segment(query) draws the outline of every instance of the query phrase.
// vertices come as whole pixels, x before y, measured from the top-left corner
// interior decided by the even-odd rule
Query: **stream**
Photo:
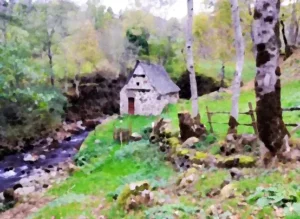
[[[45,171],[52,169],[60,163],[64,162],[71,158],[75,156],[84,140],[90,132],[86,131],[80,134],[72,136],[70,139],[66,140],[61,143],[48,146],[44,146],[35,148],[25,153],[19,153],[12,155],[7,156],[2,160],[0,162],[0,193],[7,189],[18,185],[18,182],[23,178],[27,177],[37,170],[41,169]],[[34,155],[39,158],[35,161],[30,161],[30,156]],[[26,161],[24,161],[24,157]]]

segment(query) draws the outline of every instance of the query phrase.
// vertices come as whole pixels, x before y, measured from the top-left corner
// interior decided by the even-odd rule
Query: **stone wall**
[[[179,97],[178,93],[171,94],[165,95],[160,95],[156,90],[152,88],[150,91],[146,91],[129,89],[128,88],[127,84],[122,90],[120,94],[121,101],[120,102],[120,113],[123,114],[128,114],[128,98],[132,96],[135,100],[135,114],[138,115],[147,115],[145,116],[153,115],[157,115],[161,114],[161,113],[165,107],[167,105],[171,103],[175,103],[178,101]]]

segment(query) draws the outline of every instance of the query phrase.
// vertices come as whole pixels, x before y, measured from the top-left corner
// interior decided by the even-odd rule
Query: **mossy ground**
[[[260,208],[255,204],[249,204],[246,200],[248,196],[254,193],[257,187],[261,186],[268,187],[275,186],[288,190],[290,185],[300,183],[300,172],[293,167],[284,166],[272,171],[263,169],[243,169],[246,178],[233,182],[235,196],[229,199],[222,199],[221,194],[217,194],[213,197],[207,195],[213,190],[219,190],[224,180],[230,179],[229,171],[225,169],[214,169],[210,168],[199,171],[199,178],[191,189],[192,193],[188,192],[178,197],[174,187],[178,174],[168,162],[164,160],[164,156],[154,147],[150,147],[146,141],[121,145],[113,141],[113,128],[121,126],[125,127],[132,126],[134,132],[140,132],[157,118],[154,117],[127,116],[98,127],[95,131],[91,133],[84,143],[84,148],[76,157],[78,163],[85,164],[80,171],[76,172],[65,182],[56,186],[49,190],[48,195],[56,197],[73,197],[73,195],[84,195],[84,199],[76,199],[56,205],[49,204],[31,217],[44,219],[59,218],[97,218],[101,215],[114,219],[121,218],[152,218],[148,215],[155,211],[163,212],[173,218],[175,212],[181,212],[180,218],[197,218],[195,208],[200,209],[201,213],[209,211],[211,205],[220,205],[224,211],[228,210],[232,214],[237,214],[244,218],[248,218],[252,215],[256,218],[276,218],[275,212],[272,206]],[[129,213],[116,206],[114,199],[126,184],[147,179],[151,185],[161,191],[161,195],[172,200],[171,204],[149,209],[145,207]],[[231,103],[229,94],[223,93],[218,101],[208,95],[200,98],[199,103],[203,123],[208,127],[205,109],[207,105],[211,111],[229,111]],[[300,81],[295,81],[284,86],[282,92],[282,107],[300,106],[300,94],[299,90]],[[190,108],[187,101],[182,101],[178,104],[170,106],[161,116],[172,119],[174,129],[178,129],[177,111]],[[248,102],[255,104],[254,91],[242,92],[240,99],[240,111],[248,111]],[[290,123],[300,122],[300,113],[295,112],[291,113],[287,112],[283,115],[285,122]],[[227,131],[227,125],[214,125],[214,129],[221,140]],[[212,121],[227,122],[229,116],[215,115]],[[239,133],[253,133],[252,127],[239,126]],[[250,123],[250,116],[240,116],[239,123]],[[217,148],[213,147],[212,152],[217,153]],[[291,214],[288,218],[294,218]]]

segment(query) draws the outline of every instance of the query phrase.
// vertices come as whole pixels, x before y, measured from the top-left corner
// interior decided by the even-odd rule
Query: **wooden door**
[[[135,102],[134,98],[128,98],[128,112],[130,115],[134,115],[135,111],[135,107],[134,106]]]

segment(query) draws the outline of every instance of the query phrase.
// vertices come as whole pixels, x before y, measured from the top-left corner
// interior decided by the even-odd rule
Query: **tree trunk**
[[[248,10],[248,13],[251,17],[252,15],[251,2],[251,0],[247,0],[246,2]]]
[[[55,80],[55,78],[53,68],[53,63],[52,46],[52,37],[54,33],[54,29],[52,29],[50,33],[47,31],[48,42],[47,43],[47,51],[48,55],[47,53],[49,60],[50,76],[51,85],[54,86]]]
[[[291,20],[289,28],[289,39],[290,45],[296,45],[296,38],[297,40],[296,32],[297,26],[297,22],[296,7],[297,1],[295,1],[292,6]]]
[[[230,0],[231,4],[232,22],[234,30],[235,38],[236,60],[236,68],[233,82],[232,87],[232,104],[231,113],[229,121],[229,128],[230,126],[229,132],[232,133],[237,133],[236,129],[238,124],[239,106],[240,89],[241,85],[241,79],[244,62],[244,56],[245,50],[244,41],[242,33],[242,30],[240,22],[240,16],[239,11],[238,0]]]
[[[9,15],[8,4],[6,1],[2,0],[0,0],[0,16],[1,14],[0,26],[2,34],[3,42],[1,43],[5,46],[6,46],[7,40],[7,26],[10,19]]]
[[[187,5],[188,13],[187,24],[186,37],[187,37],[186,41],[186,45],[187,65],[187,69],[189,73],[190,81],[191,94],[192,108],[192,116],[195,117],[199,114],[198,98],[197,87],[194,65],[193,52],[193,36],[192,32],[193,22],[193,0],[187,0]]]
[[[68,93],[68,87],[69,89],[68,82],[68,71],[66,65],[64,68],[64,81],[65,79],[64,84],[64,92],[67,93]]]
[[[288,133],[282,118],[281,99],[280,69],[278,65],[280,49],[280,41],[279,34],[280,36],[279,23],[280,0],[267,0],[263,1],[256,1],[254,15],[253,27],[254,37],[254,43],[256,47],[256,62],[257,72],[255,80],[256,103],[257,107],[256,109],[259,137],[272,154],[274,156],[276,155],[283,145],[285,137]]]
[[[76,74],[75,77],[74,81],[75,85],[75,92],[77,97],[79,98],[80,97],[80,93],[79,88],[80,82],[78,74]]]
[[[283,20],[281,20],[282,30],[282,34],[285,46],[285,50],[284,61],[290,57],[293,53],[292,49],[287,40],[285,32],[285,26]]]
[[[199,113],[196,117],[192,117],[189,113],[183,112],[179,112],[178,115],[179,124],[181,140],[184,142],[185,141],[189,138],[194,137],[201,138],[205,133],[206,135],[206,129],[204,125],[200,123]]]
[[[220,75],[221,77],[220,88],[224,88],[225,86],[225,65],[224,61],[222,61],[221,74]]]
[[[298,19],[295,24],[296,25],[295,29],[296,27],[295,32],[295,37],[294,46],[297,46],[298,42],[299,27],[299,24]]]
[[[172,37],[168,36],[167,41],[167,47],[165,49],[165,54],[162,58],[162,63],[160,63],[164,66],[165,66],[170,56],[171,51],[172,49],[172,45],[171,38]]]
[[[80,97],[80,91],[79,87],[80,83],[80,77],[81,63],[77,63],[77,69],[78,69],[76,74],[74,78],[75,88],[75,92],[78,98]]]

